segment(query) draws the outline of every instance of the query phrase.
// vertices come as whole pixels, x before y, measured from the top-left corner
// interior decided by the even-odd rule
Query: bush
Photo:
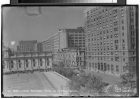
[[[126,74],[121,75],[122,83],[121,81],[122,86],[127,86],[132,87],[132,83],[135,82],[133,78],[134,78],[134,75],[130,73],[126,73]]]
[[[61,62],[57,65],[53,65],[55,66],[53,67],[55,71],[66,77],[70,79],[77,74],[72,70],[74,69],[69,68],[65,68],[65,66],[63,62]]]
[[[69,84],[70,90],[76,90],[77,92],[77,94],[84,93],[89,94],[87,95],[92,95],[96,92],[97,93],[101,93],[102,92],[104,88],[107,84],[103,82],[102,81],[99,77],[96,77],[92,74],[88,74],[86,75],[85,73],[81,73],[79,76],[75,76],[72,78],[70,83]],[[73,94],[72,92],[71,94]]]

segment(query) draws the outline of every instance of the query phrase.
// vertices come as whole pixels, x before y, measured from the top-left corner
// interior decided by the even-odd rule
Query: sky
[[[11,46],[8,44],[12,43],[13,45],[18,43],[17,42],[20,40],[34,40],[43,41],[47,40],[48,37],[56,33],[57,33],[59,28],[74,28],[85,25],[84,24],[84,21],[85,19],[83,11],[86,8],[84,7],[64,7],[60,6],[62,7],[41,7],[41,13],[38,15],[30,15],[26,13],[28,13],[32,14],[33,12],[34,11],[35,11],[34,13],[38,13],[37,10],[30,9],[32,8],[18,7],[4,7],[3,10],[3,40],[6,45]]]

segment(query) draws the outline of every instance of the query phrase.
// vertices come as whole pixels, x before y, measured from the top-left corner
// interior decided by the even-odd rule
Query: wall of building
[[[66,68],[67,67],[74,68],[78,68],[78,67],[77,63],[78,51],[71,49],[64,49],[62,50],[57,53],[57,62],[60,63],[58,62],[63,62]]]
[[[59,50],[66,48],[68,48],[68,38],[67,37],[68,35],[64,29],[60,29],[59,31],[60,39],[60,46]]]
[[[130,50],[129,49],[129,44],[131,45],[129,42],[131,33],[129,29],[130,27],[130,23],[129,25],[130,20],[129,18],[130,14],[128,14],[130,11],[129,7],[97,7],[95,8],[91,8],[91,9],[87,11],[86,16],[85,31],[86,29],[86,61],[87,69],[95,71],[104,72],[110,74],[119,76],[119,75],[129,71],[130,70],[126,69],[130,67],[129,60],[130,55],[129,54]],[[136,33],[135,31],[134,34]]]
[[[52,68],[52,54],[47,54],[43,52],[42,53],[34,52],[32,53],[16,53],[15,56],[8,57],[4,57],[2,61],[3,65],[2,64],[3,68],[3,72],[4,74],[9,73],[25,72],[28,71],[43,70],[47,70],[48,68]]]
[[[19,41],[19,45],[17,47],[17,51],[20,52],[30,52],[37,51],[37,40],[32,40],[30,41]]]

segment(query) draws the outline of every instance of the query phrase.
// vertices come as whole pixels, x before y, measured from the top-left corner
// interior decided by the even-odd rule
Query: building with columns
[[[53,68],[52,67],[52,53],[44,52],[21,52],[23,53],[19,52],[15,52],[13,56],[10,57],[8,56],[3,57],[2,61],[3,65],[3,72],[4,74],[13,73],[24,72],[31,71],[46,70]]]

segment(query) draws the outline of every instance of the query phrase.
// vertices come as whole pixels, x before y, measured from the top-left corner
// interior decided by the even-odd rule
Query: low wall
[[[51,83],[52,83],[56,90],[60,92],[60,94],[65,96],[69,94],[68,90],[69,92],[68,84],[70,80],[62,75],[59,74],[59,73],[52,71],[48,71],[50,72],[44,72],[45,75]]]

